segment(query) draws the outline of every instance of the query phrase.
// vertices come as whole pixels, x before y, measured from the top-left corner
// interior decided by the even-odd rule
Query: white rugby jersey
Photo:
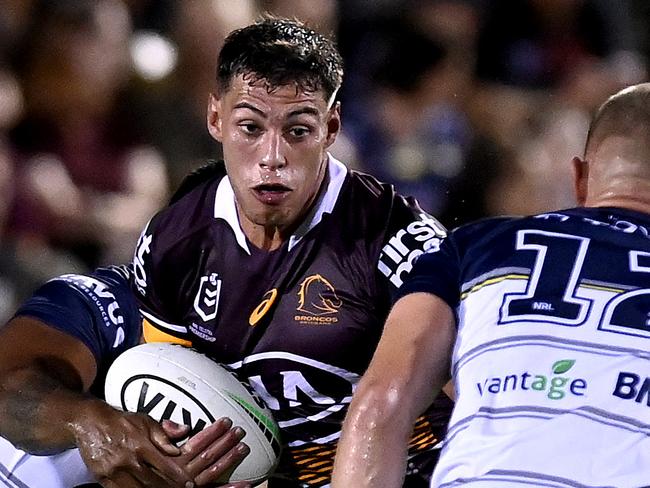
[[[440,296],[457,312],[458,334],[452,362],[452,374],[458,396],[441,457],[431,482],[431,487],[500,487],[540,486],[557,488],[596,487],[637,488],[650,486],[650,216],[620,209],[590,209],[582,208],[518,219],[491,219],[457,229],[440,246],[419,258],[410,277],[403,286],[402,293],[425,291]]]
[[[78,449],[71,449],[56,455],[46,456],[40,456],[32,455],[16,448],[7,440],[0,436],[0,486],[11,488],[72,488],[93,483],[95,479],[82,460]]]

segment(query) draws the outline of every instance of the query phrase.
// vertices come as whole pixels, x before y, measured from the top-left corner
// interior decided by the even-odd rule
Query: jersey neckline
[[[321,193],[316,203],[290,238],[288,242],[288,251],[292,250],[308,232],[318,224],[326,213],[332,213],[348,171],[346,166],[328,153],[328,179],[326,191]],[[247,239],[241,227],[236,209],[234,192],[227,174],[219,183],[215,194],[213,215],[215,219],[222,219],[230,226],[240,247],[245,250],[247,254],[252,255],[248,244]]]

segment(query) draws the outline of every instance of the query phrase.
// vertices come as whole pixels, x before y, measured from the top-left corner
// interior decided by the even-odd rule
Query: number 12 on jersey
[[[515,247],[517,251],[534,251],[535,260],[524,292],[505,294],[500,310],[499,325],[518,322],[541,322],[566,326],[580,326],[588,319],[593,300],[577,296],[576,292],[580,285],[580,277],[588,250],[590,242],[589,238],[567,234],[536,230],[520,230],[517,234]],[[612,332],[650,337],[650,290],[642,288],[619,293],[605,305],[598,328]],[[630,250],[629,255],[629,272],[650,273],[650,266],[645,266],[640,263],[640,258],[650,258],[650,253],[641,251]]]

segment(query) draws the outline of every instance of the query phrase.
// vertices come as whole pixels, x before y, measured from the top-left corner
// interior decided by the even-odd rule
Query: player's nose
[[[284,151],[284,143],[281,133],[269,132],[268,136],[264,142],[265,148],[263,155],[260,161],[260,168],[270,171],[275,171],[286,166],[287,160]]]

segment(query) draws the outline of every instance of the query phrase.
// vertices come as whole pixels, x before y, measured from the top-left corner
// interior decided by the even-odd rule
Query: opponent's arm
[[[184,486],[190,478],[174,459],[163,454],[179,454],[179,450],[169,440],[162,428],[156,422],[144,415],[119,412],[100,400],[88,394],[87,390],[96,375],[97,365],[94,356],[83,342],[34,318],[19,316],[11,320],[0,332],[0,433],[18,447],[34,454],[50,454],[77,446],[90,470],[107,486]]]
[[[93,356],[81,341],[48,326],[37,319],[21,316],[12,320],[0,330],[0,433],[18,447],[34,454],[50,454],[75,446],[74,434],[67,427],[78,410],[68,408],[68,402],[75,405],[87,401],[82,392],[88,388],[96,374],[96,364]]]
[[[426,293],[413,293],[398,300],[389,315],[380,342],[369,367],[359,384],[346,417],[335,460],[332,486],[341,488],[356,487],[401,487],[406,469],[407,444],[416,418],[431,402],[448,379],[450,359],[456,332],[454,315],[449,305],[436,296]]]

